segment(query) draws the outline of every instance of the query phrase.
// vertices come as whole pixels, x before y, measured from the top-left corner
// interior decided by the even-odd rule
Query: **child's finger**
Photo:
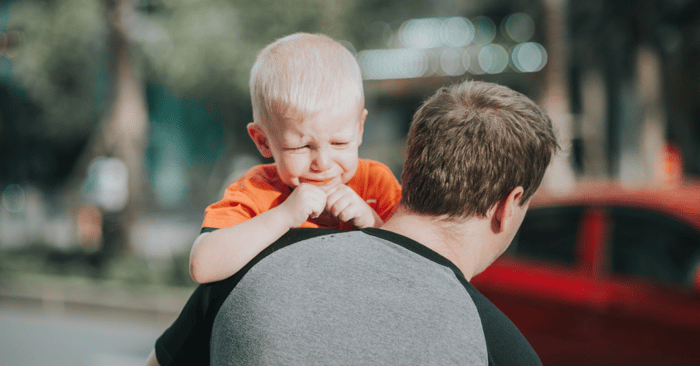
[[[348,206],[341,210],[340,211],[337,216],[338,220],[343,222],[347,222],[351,221],[355,219],[359,216],[359,212],[353,207],[352,206]]]
[[[325,193],[321,194],[316,193],[309,201],[311,212],[309,216],[312,218],[317,218],[323,213],[326,208],[327,197],[326,197]]]
[[[352,197],[353,195],[357,195],[352,189],[345,185],[341,185],[336,187],[331,191],[326,192],[328,196],[327,198],[328,204],[327,208],[329,208],[336,202],[340,199],[344,197]]]
[[[312,205],[311,208],[311,214],[308,216],[312,218],[317,218],[324,212],[325,208],[325,204],[323,201],[319,201]]]
[[[308,218],[316,218],[320,216],[325,209],[327,198],[325,191],[315,186],[305,183],[303,183],[297,187],[296,187],[288,199],[287,198],[288,203],[293,210],[303,215],[304,215],[304,221]]]
[[[352,200],[347,197],[343,196],[338,199],[330,205],[327,209],[332,215],[336,217],[343,222],[347,221],[353,217],[347,218],[348,213],[345,213],[345,215],[341,215],[352,205]]]

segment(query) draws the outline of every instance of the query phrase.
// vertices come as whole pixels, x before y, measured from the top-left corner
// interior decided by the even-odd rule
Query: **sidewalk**
[[[158,287],[135,287],[131,290],[97,283],[71,283],[59,280],[53,280],[24,282],[0,281],[0,306],[28,308],[58,315],[70,313],[88,313],[112,317],[123,317],[136,318],[148,322],[154,322],[167,326],[177,317],[192,292],[194,288]]]

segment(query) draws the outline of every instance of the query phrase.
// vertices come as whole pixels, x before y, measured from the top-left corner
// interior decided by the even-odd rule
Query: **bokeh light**
[[[425,77],[435,75],[440,76],[444,76],[444,73],[441,68],[440,63],[440,57],[441,53],[440,49],[437,48],[429,50],[424,50],[428,61],[428,67],[427,71],[422,75]]]
[[[3,190],[2,195],[2,203],[6,210],[12,213],[18,213],[25,209],[24,208],[26,203],[26,196],[24,190],[20,185],[16,184],[10,184]]]
[[[466,70],[463,61],[464,50],[460,48],[445,48],[440,55],[440,62],[441,70],[446,74],[451,76],[455,76],[463,74]]]
[[[464,17],[451,17],[449,18],[430,18],[412,19],[405,22],[401,26],[398,32],[398,36],[401,46],[409,48],[427,49],[441,47],[462,47],[468,45],[474,38],[476,34],[476,29],[473,23]]]
[[[462,17],[453,17],[445,20],[443,26],[444,43],[450,47],[460,47],[468,45],[475,38],[475,28],[471,21]]]
[[[437,47],[442,44],[441,33],[442,24],[437,18],[423,18],[421,19],[412,19],[404,23],[399,30],[399,39],[402,45],[409,48],[413,48],[424,49]]]
[[[492,44],[483,47],[479,52],[478,58],[480,67],[487,73],[492,74],[503,72],[508,65],[508,53],[502,45]]]
[[[544,47],[538,43],[534,42],[525,42],[527,43],[522,43],[514,47],[511,53],[511,57],[513,65],[517,71],[524,72],[536,72],[541,70],[547,64],[547,53]]]
[[[468,72],[474,75],[501,73],[509,69],[519,72],[535,72],[541,70],[546,63],[547,55],[540,43],[528,42],[535,34],[535,21],[526,13],[515,13],[506,17],[500,25],[500,30],[492,19],[484,15],[469,19],[462,17],[411,19],[403,22],[395,34],[387,24],[379,24],[373,27],[376,33],[382,33],[382,38],[395,38],[394,48],[387,49],[365,50],[359,53],[358,58],[366,80],[413,78],[436,76],[457,76]],[[500,42],[494,44],[499,30],[511,40],[519,42],[517,46],[512,48],[510,54]]]
[[[380,79],[415,78],[423,76],[428,69],[428,59],[425,51],[417,49],[391,49],[389,50],[368,50],[360,52],[358,57],[363,73],[366,80]]]
[[[508,16],[502,23],[502,29],[508,37],[516,42],[520,43],[529,41],[535,33],[535,22],[530,16],[524,13],[516,13]]]
[[[471,20],[475,28],[475,33],[474,42],[482,45],[491,43],[495,39],[497,30],[495,23],[489,18],[485,16],[479,16]]]

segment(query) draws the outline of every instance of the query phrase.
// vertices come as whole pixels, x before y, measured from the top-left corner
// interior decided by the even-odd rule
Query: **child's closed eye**
[[[309,145],[305,145],[301,146],[291,147],[285,148],[285,150],[294,151],[301,151],[310,147]]]

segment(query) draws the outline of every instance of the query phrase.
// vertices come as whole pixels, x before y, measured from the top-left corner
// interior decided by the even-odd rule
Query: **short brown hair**
[[[414,116],[408,136],[406,156],[402,177],[402,196],[401,205],[415,213],[433,216],[446,216],[451,219],[478,216],[483,217],[503,196],[519,186],[524,188],[521,205],[528,201],[540,185],[545,171],[558,147],[553,131],[551,121],[541,108],[524,95],[504,86],[485,82],[467,81],[461,84],[443,88],[423,103]]]

